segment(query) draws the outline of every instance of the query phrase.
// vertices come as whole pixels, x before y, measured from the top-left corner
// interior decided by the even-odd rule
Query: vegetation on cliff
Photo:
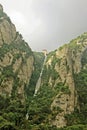
[[[33,67],[33,53],[31,49],[28,44],[24,41],[22,35],[17,32],[15,27],[12,23],[10,19],[3,11],[3,8],[0,4],[0,130],[12,130],[21,129],[24,119],[25,121],[26,109],[26,91],[25,91],[29,83],[30,78],[32,73]]]
[[[87,95],[86,89],[87,85],[86,81],[87,73],[86,67],[87,69],[87,50],[83,49],[86,48],[86,42],[87,36],[85,32],[84,34],[77,38],[73,40],[68,44],[67,44],[55,51],[51,52],[47,55],[47,59],[46,63],[44,67],[44,71],[43,71],[41,87],[37,95],[38,96],[33,97],[32,100],[29,105],[29,117],[30,129],[34,129],[53,130],[86,130],[87,128],[87,118],[86,120],[87,114],[86,115],[87,108],[86,93]],[[62,109],[61,109],[63,104],[68,104],[66,102],[64,99],[65,98],[66,98],[68,103],[68,96],[69,98],[73,92],[70,92],[74,90],[70,89],[69,84],[67,84],[67,78],[62,78],[61,75],[64,76],[65,74],[63,75],[61,74],[60,76],[60,72],[62,73],[65,71],[66,73],[66,77],[70,72],[71,70],[72,74],[72,81],[73,81],[75,85],[75,89],[74,96],[77,95],[77,103],[74,107],[74,110],[70,112],[67,105],[67,110],[67,112],[64,108]],[[56,121],[56,115],[57,115],[64,112],[65,110],[65,114],[64,117],[67,123],[65,124],[68,125],[62,128],[58,128],[54,125],[52,123],[55,119]],[[64,53],[64,56],[65,56],[65,52],[67,52],[66,55],[67,56],[66,59],[62,56],[60,56],[63,55],[62,53]],[[76,67],[79,61],[78,56],[79,55],[81,66],[80,65],[80,64]],[[56,68],[60,69],[64,69],[61,71],[57,70]],[[62,98],[63,94],[65,97],[62,99]],[[71,62],[69,58],[71,58]],[[70,82],[71,79],[68,81]],[[62,100],[64,100],[64,103],[63,102]],[[68,47],[69,49],[69,50],[67,49]],[[60,55],[59,57],[59,54],[62,54]],[[80,43],[77,42],[79,41]],[[62,117],[61,115],[60,118]],[[70,57],[69,56],[70,53]],[[76,61],[77,59],[77,63]],[[70,65],[71,63],[71,67]],[[77,68],[78,66],[78,70]]]
[[[41,71],[44,61],[44,54],[40,52],[32,52],[31,48],[28,45],[23,39],[21,35],[16,31],[15,26],[11,22],[10,18],[3,12],[3,8],[0,4],[0,129],[3,130],[87,130],[87,33],[85,33],[75,39],[73,39],[70,43],[63,46],[54,51],[50,52],[47,56],[46,62],[44,66],[43,73],[41,79],[41,86],[36,96],[34,96],[35,87]],[[26,119],[27,112],[29,117]]]
[[[41,70],[43,65],[44,59],[44,54],[41,52],[33,52],[34,60],[34,69],[32,74],[31,77],[27,90],[27,95],[29,100],[30,96],[32,98],[33,97],[36,85],[37,82],[40,75]]]

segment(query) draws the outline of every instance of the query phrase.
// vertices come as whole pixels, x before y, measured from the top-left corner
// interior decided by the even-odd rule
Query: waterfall
[[[41,70],[40,75],[36,84],[34,95],[35,96],[36,96],[38,91],[39,91],[41,83],[41,78],[43,73],[44,67],[46,60],[47,56],[45,54],[45,57],[43,65]]]
[[[41,83],[41,78],[43,73],[44,67],[46,61],[47,55],[45,54],[44,62],[41,70],[40,75],[36,84],[34,95],[35,96],[36,96],[38,91],[39,91]],[[28,120],[29,116],[29,110],[26,114],[26,120]]]
[[[28,111],[26,115],[26,120],[28,120],[29,116]]]

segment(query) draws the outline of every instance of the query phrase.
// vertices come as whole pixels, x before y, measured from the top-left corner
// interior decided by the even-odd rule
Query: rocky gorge
[[[87,128],[87,70],[87,33],[84,33],[76,38],[70,41],[70,43],[65,44],[55,50],[48,53],[44,55],[43,52],[33,52],[28,43],[25,41],[20,33],[16,31],[16,27],[15,26],[7,15],[4,11],[2,5],[0,5],[0,129],[3,130],[61,130],[86,130]],[[40,77],[40,84],[38,90],[34,96],[35,91],[37,82]],[[26,115],[28,112],[28,117],[26,120]]]

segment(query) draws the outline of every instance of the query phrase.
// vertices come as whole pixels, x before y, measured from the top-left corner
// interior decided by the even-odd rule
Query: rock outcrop
[[[9,96],[16,97],[20,98],[22,102],[25,98],[25,90],[27,86],[29,83],[33,69],[33,63],[34,61],[33,54],[30,48],[27,43],[23,40],[22,35],[17,32],[15,27],[13,23],[11,21],[9,17],[3,12],[3,8],[1,4],[0,7],[0,94],[5,96]]]
[[[78,97],[77,92],[75,87],[74,76],[75,73],[79,73],[80,72],[82,67],[81,60],[82,56],[84,52],[87,48],[87,33],[85,33],[76,39],[72,41],[68,44],[67,44],[62,47],[61,47],[53,52],[51,52],[48,56],[45,67],[45,72],[48,72],[45,74],[49,76],[47,78],[43,77],[42,82],[42,86],[43,86],[45,82],[46,85],[46,81],[48,83],[47,86],[52,88],[53,90],[56,89],[56,94],[53,98],[53,100],[51,104],[51,110],[54,111],[54,108],[60,108],[61,110],[61,112],[57,114],[56,113],[55,119],[51,120],[51,124],[56,125],[54,126],[61,127],[66,126],[67,122],[64,115],[71,114],[77,106],[78,109],[79,107],[77,99]],[[79,40],[79,45],[78,43]],[[83,43],[82,41],[83,39]],[[53,74],[54,72],[54,76]]]

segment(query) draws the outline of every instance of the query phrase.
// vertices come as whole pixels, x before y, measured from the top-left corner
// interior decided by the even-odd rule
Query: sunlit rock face
[[[11,21],[9,17],[3,12],[3,8],[1,4],[0,6],[0,94],[3,95],[7,96],[17,97],[21,99],[21,101],[25,100],[25,90],[27,86],[29,83],[33,69],[33,65],[34,59],[32,53],[32,51],[26,42],[23,40],[22,35],[17,32],[15,26]]]

